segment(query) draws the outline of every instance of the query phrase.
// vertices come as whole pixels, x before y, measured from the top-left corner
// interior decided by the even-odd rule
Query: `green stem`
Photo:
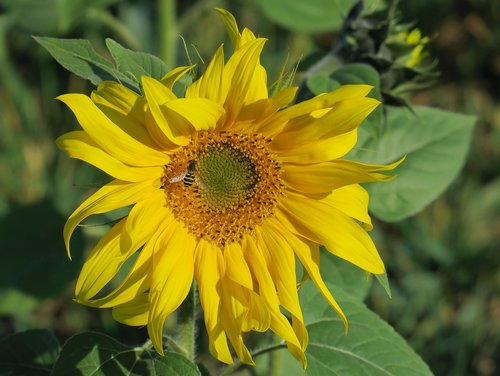
[[[159,26],[160,52],[160,56],[170,69],[176,65],[177,52],[177,35],[176,4],[176,0],[159,0]]]
[[[178,314],[178,322],[177,343],[186,357],[193,362],[196,354],[196,327],[197,297],[195,285],[193,284],[189,293],[179,309]]]
[[[109,12],[95,8],[90,8],[87,13],[87,18],[94,20],[108,27],[114,31],[122,40],[127,46],[134,50],[139,51],[141,50],[141,45],[139,41],[130,31],[125,25],[112,15]]]
[[[286,348],[286,344],[282,343],[278,343],[280,344],[275,344],[259,349],[252,353],[252,357],[255,358],[263,354],[284,348]],[[219,375],[220,376],[227,376],[231,374],[243,365],[243,363],[238,359],[232,364],[224,368],[223,369]]]

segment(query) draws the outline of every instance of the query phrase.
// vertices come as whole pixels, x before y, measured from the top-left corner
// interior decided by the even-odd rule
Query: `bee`
[[[190,160],[188,163],[187,169],[179,174],[175,176],[170,179],[169,180],[170,183],[174,183],[182,181],[185,187],[191,187],[195,181],[199,182],[198,181],[197,177],[195,176],[196,164],[196,160]]]

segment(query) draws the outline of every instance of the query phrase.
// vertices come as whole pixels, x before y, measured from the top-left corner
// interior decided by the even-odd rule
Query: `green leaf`
[[[377,280],[383,288],[387,294],[389,298],[392,298],[392,295],[390,287],[388,278],[386,273],[382,274],[375,274],[375,276]]]
[[[179,354],[166,352],[164,357],[158,355],[152,350],[140,347],[130,347],[122,344],[107,335],[93,332],[79,333],[72,337],[64,344],[59,358],[55,365],[51,376],[81,375],[104,376],[147,376],[151,375],[180,376],[201,376],[197,366]]]
[[[0,219],[0,237],[4,252],[0,266],[0,312],[15,315],[25,315],[30,313],[41,300],[49,298],[61,293],[76,275],[81,265],[83,252],[83,244],[79,233],[74,241],[73,262],[68,260],[61,238],[61,232],[66,218],[61,215],[50,200],[45,200],[34,204],[24,205],[12,205],[9,212]],[[25,232],[29,230],[29,237]]]
[[[118,70],[125,75],[131,78],[138,83],[140,83],[141,76],[145,75],[160,80],[168,72],[168,68],[164,62],[159,58],[150,54],[142,52],[136,52],[129,49],[125,48],[117,42],[109,38],[106,41],[106,45],[117,65]]]
[[[19,376],[23,375],[38,376],[48,376],[59,354],[60,348],[58,341],[51,332],[45,329],[36,329],[11,335],[5,338],[0,341],[0,376]]]
[[[323,0],[310,0],[306,1],[288,0],[258,0],[258,4],[266,16],[274,22],[282,26],[296,31],[309,32],[320,32],[330,30],[338,30],[350,9],[356,2],[356,0],[345,0],[341,1]]]
[[[362,149],[354,154],[363,161],[374,163],[386,163],[393,162],[406,155],[406,160],[393,172],[399,175],[396,179],[388,182],[367,185],[370,195],[370,210],[376,216],[387,221],[397,221],[415,214],[439,196],[449,185],[458,174],[464,163],[470,144],[475,121],[475,117],[424,107],[414,107],[413,112],[403,108],[390,108],[387,112],[387,123],[383,134],[377,138],[370,138],[363,144],[357,145]]]
[[[333,289],[332,291],[334,294],[338,291],[343,292],[352,298],[352,299],[362,301],[367,295],[371,285],[371,277],[367,275],[364,271],[350,263],[329,253],[324,247],[321,247],[321,264],[320,262],[321,274],[325,282],[331,284]]]
[[[43,37],[33,37],[41,45],[65,68],[77,75],[92,82],[94,85],[98,85],[101,81],[110,80],[118,81],[136,90],[139,90],[139,84],[115,68],[113,64],[98,54],[94,49],[89,41],[84,39],[66,39]]]
[[[308,304],[304,306],[304,314],[309,334],[309,343],[307,351],[308,363],[306,374],[313,376],[334,375],[399,376],[414,376],[433,375],[428,367],[422,360],[391,327],[362,303],[348,298],[341,293],[335,294],[349,321],[349,332],[345,335],[343,322],[337,314],[328,305],[312,284],[308,282],[301,291],[301,299],[307,296]]]

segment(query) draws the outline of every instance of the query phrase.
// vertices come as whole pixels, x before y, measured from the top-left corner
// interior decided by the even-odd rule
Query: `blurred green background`
[[[78,128],[71,113],[53,98],[65,92],[91,93],[92,85],[64,70],[32,39],[32,35],[90,39],[97,50],[105,56],[104,39],[110,37],[131,49],[149,52],[162,57],[170,67],[188,63],[181,35],[194,62],[207,61],[221,41],[227,41],[223,25],[213,7],[225,7],[234,13],[239,23],[270,39],[262,61],[269,70],[269,84],[273,83],[285,62],[291,68],[298,59],[334,43],[342,17],[349,6],[338,6],[337,19],[333,18],[331,30],[318,32],[287,24],[286,18],[268,7],[277,1],[219,1],[73,0],[0,0],[0,337],[30,328],[50,328],[62,342],[76,332],[89,329],[103,331],[130,345],[144,340],[146,330],[126,327],[113,322],[109,311],[91,310],[72,302],[73,283],[88,247],[104,232],[104,226],[82,227],[73,243],[73,262],[67,259],[62,240],[62,229],[65,219],[84,197],[109,178],[81,162],[70,160],[55,147],[54,139],[63,133]],[[500,204],[500,7],[495,0],[423,0],[401,2],[399,7],[403,21],[414,21],[424,34],[433,37],[428,49],[439,61],[438,68],[441,73],[438,84],[409,98],[411,103],[428,105],[457,112],[477,115],[479,119],[466,167],[445,194],[417,216],[398,223],[377,223],[373,234],[387,266],[394,298],[390,301],[380,287],[374,285],[367,303],[397,330],[425,360],[437,375],[492,375],[500,373],[499,355],[500,329]],[[329,1],[307,1],[302,11],[324,12],[321,6]]]

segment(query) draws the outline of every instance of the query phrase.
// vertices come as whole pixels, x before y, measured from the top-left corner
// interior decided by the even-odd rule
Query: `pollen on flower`
[[[284,186],[281,177],[281,167],[268,148],[269,138],[259,134],[240,134],[228,132],[200,132],[188,145],[179,149],[174,155],[170,164],[166,166],[163,182],[167,205],[171,208],[175,216],[197,237],[206,239],[221,245],[238,240],[251,231],[267,217],[273,214],[278,198],[282,194]],[[182,184],[182,180],[187,178],[191,179],[194,175],[194,184]],[[194,166],[193,172],[188,168]]]

